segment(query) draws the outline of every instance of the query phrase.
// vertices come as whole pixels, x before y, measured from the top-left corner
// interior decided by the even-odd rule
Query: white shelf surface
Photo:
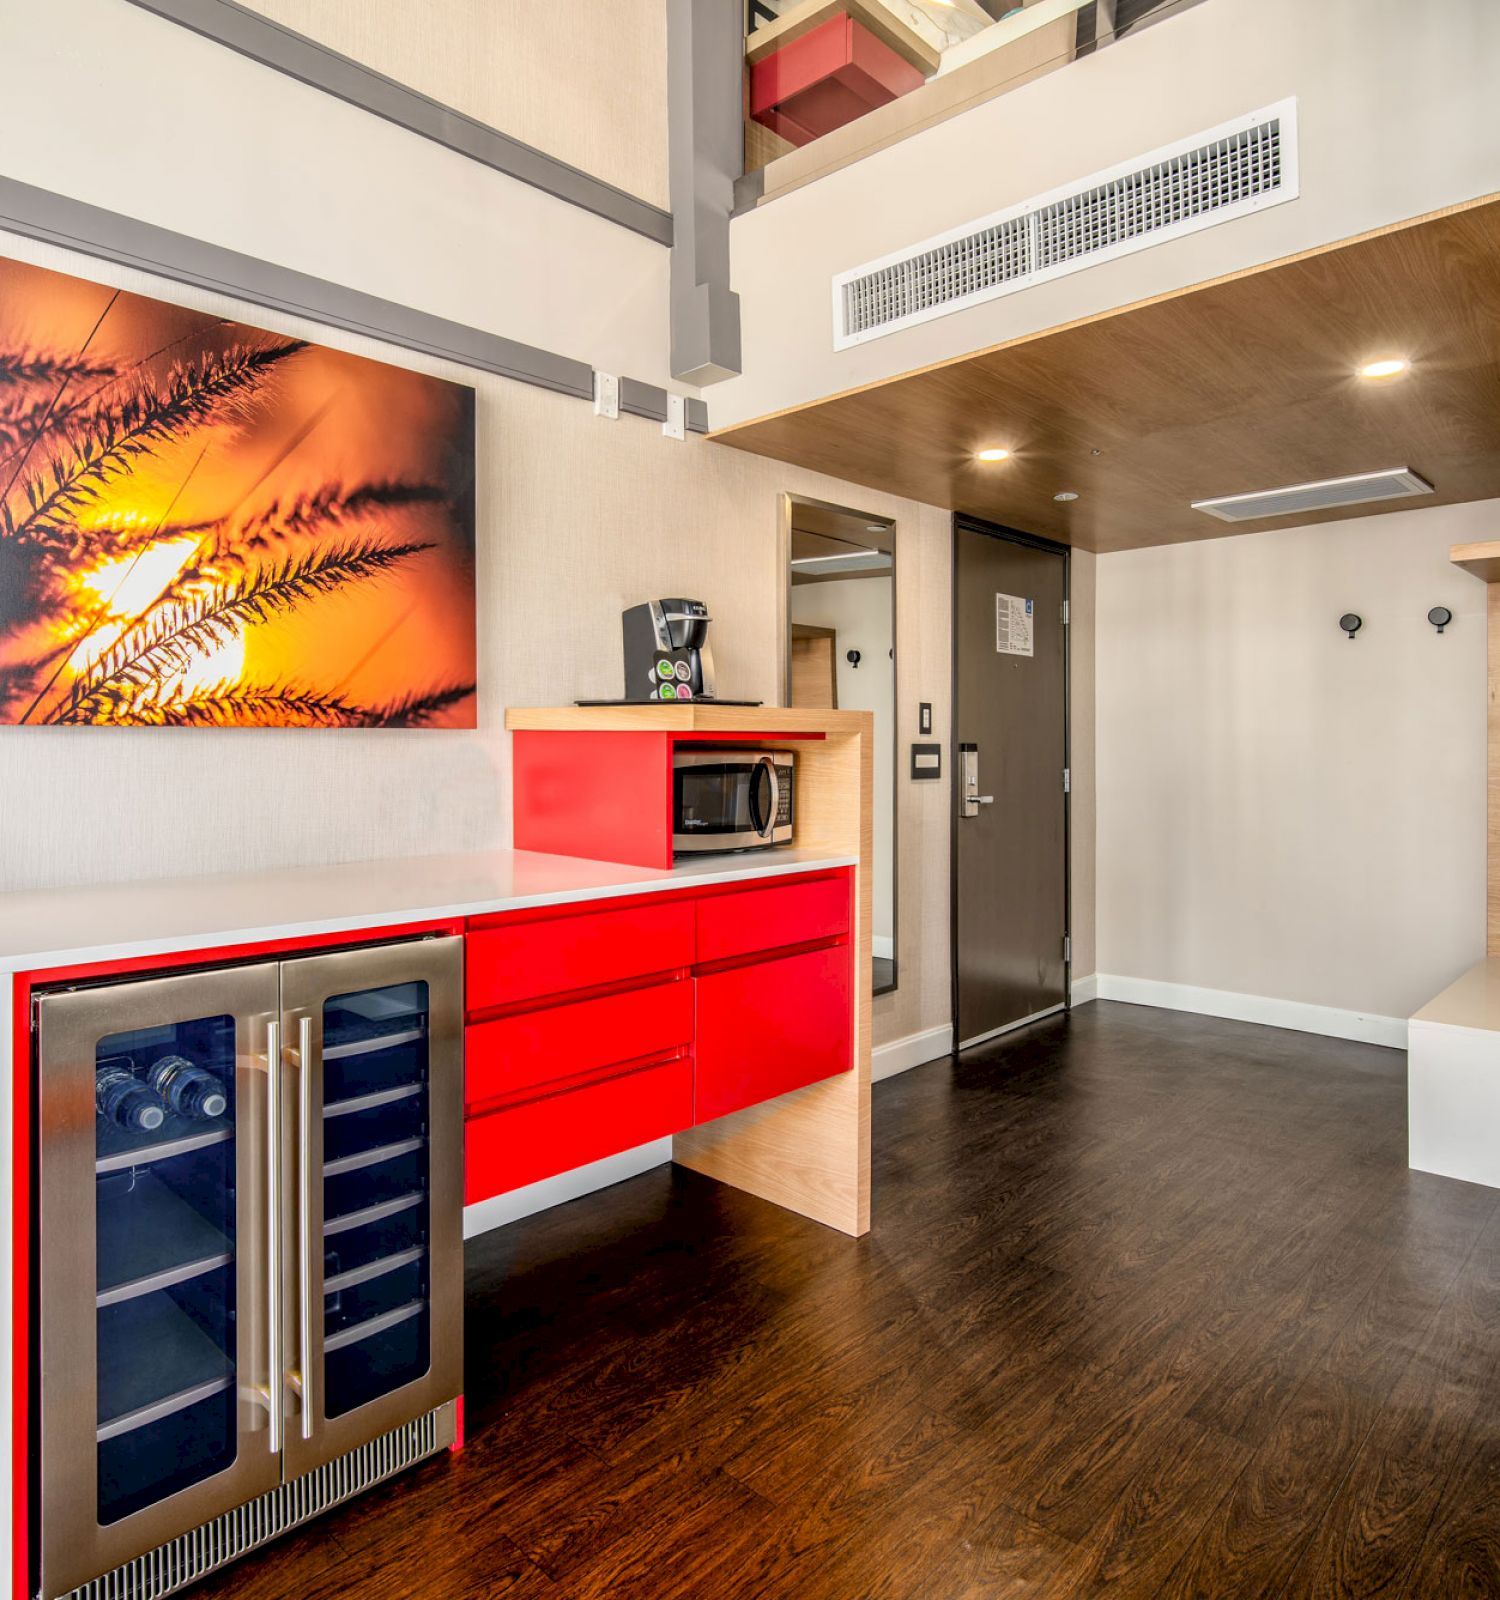
[[[0,972],[24,972],[327,934],[330,938],[374,928],[753,880],[857,864],[854,857],[786,847],[693,858],[665,870],[523,851],[500,851],[153,881],[0,895]]]

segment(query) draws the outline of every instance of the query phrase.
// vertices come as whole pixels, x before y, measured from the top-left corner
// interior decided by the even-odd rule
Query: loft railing
[[[857,154],[928,125],[988,95],[1001,93],[1071,62],[1200,0],[1035,0],[1020,6],[1009,0],[746,0],[746,57],[749,82],[745,170],[749,175],[796,151],[819,146],[798,169],[844,163],[821,143],[846,145]],[[837,140],[828,136],[879,111],[879,127]]]

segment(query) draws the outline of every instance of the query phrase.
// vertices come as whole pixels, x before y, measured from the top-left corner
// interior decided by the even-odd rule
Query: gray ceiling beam
[[[734,207],[734,184],[743,169],[744,0],[668,0],[669,168],[675,232],[670,268],[671,371],[674,378],[701,385],[739,374],[742,369],[739,300],[730,287],[730,218]]]
[[[46,190],[0,175],[0,229],[141,270],[555,392],[592,401],[594,383],[591,363],[551,352]],[[659,386],[621,378],[621,410],[660,422],[667,417],[667,391]],[[702,400],[688,399],[686,422],[691,432],[707,432],[707,410]]]

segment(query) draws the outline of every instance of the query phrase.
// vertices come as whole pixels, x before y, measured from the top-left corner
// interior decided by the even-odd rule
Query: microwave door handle
[[[763,824],[757,828],[761,837],[769,839],[774,831],[779,811],[779,802],[780,794],[779,779],[773,756],[768,755],[760,757],[760,763],[766,770],[770,780],[771,790],[771,797],[767,815]]]

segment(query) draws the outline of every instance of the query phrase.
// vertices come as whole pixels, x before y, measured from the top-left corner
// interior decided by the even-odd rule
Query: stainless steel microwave
[[[791,842],[794,825],[795,752],[782,750],[737,749],[728,747],[714,750],[677,749],[674,753],[673,809],[673,853],[728,851],[766,847]]]

